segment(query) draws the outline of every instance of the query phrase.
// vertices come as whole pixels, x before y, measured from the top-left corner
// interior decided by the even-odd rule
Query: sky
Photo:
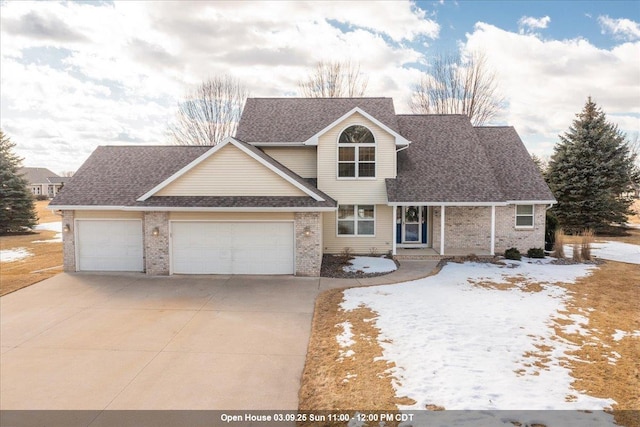
[[[0,1],[0,126],[16,145],[24,166],[46,167],[57,173],[76,170],[98,145],[141,144],[168,144],[167,127],[185,93],[207,78],[227,74],[239,79],[254,97],[299,96],[298,84],[320,60],[350,61],[360,65],[361,73],[368,79],[367,96],[393,97],[397,113],[410,113],[409,104],[413,85],[429,70],[429,62],[438,54],[484,52],[489,67],[495,71],[506,102],[504,111],[489,124],[514,126],[531,154],[548,157],[590,95],[614,123],[632,139],[640,132],[640,1],[397,1],[261,2],[138,2],[130,1],[34,2]]]

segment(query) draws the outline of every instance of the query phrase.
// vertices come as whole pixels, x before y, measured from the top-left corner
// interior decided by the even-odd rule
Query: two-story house
[[[215,146],[99,146],[49,207],[63,211],[64,261],[66,271],[145,271],[149,274],[278,274],[319,275],[323,254],[338,254],[348,247],[354,254],[493,255],[514,246],[522,250],[544,246],[545,211],[555,200],[513,127],[473,127],[465,115],[397,115],[391,98],[340,98],[336,99],[248,98],[236,135]]]

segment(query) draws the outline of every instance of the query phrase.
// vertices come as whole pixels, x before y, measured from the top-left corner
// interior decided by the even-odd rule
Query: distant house
[[[355,253],[388,253],[398,257],[476,255],[494,255],[514,246],[522,250],[544,246],[546,209],[556,201],[513,127],[474,127],[465,115],[397,115],[391,98],[248,98],[236,134],[215,146],[99,146],[49,206],[62,211],[64,227],[64,265],[66,271],[144,271],[152,275],[183,274],[289,274],[319,276],[323,254],[338,254],[348,248]]]
[[[18,173],[26,178],[29,183],[30,189],[34,196],[45,195],[50,198],[55,197],[59,191],[70,178],[66,177],[62,177],[58,175],[46,168],[30,167],[24,167],[19,169]]]

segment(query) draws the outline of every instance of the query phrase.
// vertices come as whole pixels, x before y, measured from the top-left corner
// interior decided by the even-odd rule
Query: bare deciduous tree
[[[314,98],[361,97],[365,94],[368,82],[368,78],[361,74],[359,65],[354,65],[350,62],[330,61],[329,62],[321,61],[316,66],[309,74],[306,80],[300,81],[298,85],[303,97]]]
[[[225,137],[234,135],[246,100],[249,95],[248,90],[236,79],[226,75],[207,79],[192,91],[188,93],[184,100],[178,106],[178,110],[174,121],[170,123],[168,131],[174,143],[180,145],[214,145],[222,141]]]
[[[504,103],[504,99],[499,92],[496,74],[487,64],[485,55],[481,53],[474,53],[466,58],[456,55],[441,55],[435,58],[431,65],[431,73],[423,75],[419,83],[415,85],[410,103],[411,111],[417,114],[466,114],[474,125],[481,125],[487,123],[499,113]]]

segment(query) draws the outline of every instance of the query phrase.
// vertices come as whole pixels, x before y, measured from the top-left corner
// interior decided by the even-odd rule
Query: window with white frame
[[[375,139],[371,131],[363,125],[352,125],[345,129],[341,134],[338,141],[338,178],[375,178],[376,160],[376,154]]]
[[[534,205],[516,205],[516,222],[515,224],[517,228],[532,228],[534,225]]]
[[[374,205],[340,205],[338,208],[338,220],[337,218],[338,235],[347,236],[373,236],[375,233],[375,210]]]

